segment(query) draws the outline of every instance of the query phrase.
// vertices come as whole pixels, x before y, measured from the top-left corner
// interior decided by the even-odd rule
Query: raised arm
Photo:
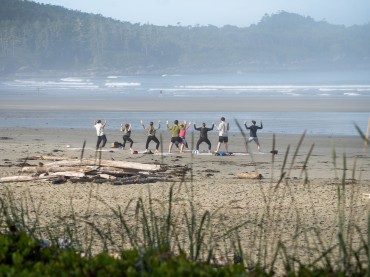
[[[250,129],[247,125],[247,121],[244,121],[244,126],[247,128],[245,129]]]
[[[186,123],[185,126],[185,130],[188,130],[189,129],[191,125],[191,120],[186,127]]]
[[[172,130],[172,127],[169,126],[169,122],[167,120],[166,122],[166,128],[168,131]]]
[[[193,126],[195,128],[193,129],[200,131],[201,129],[201,127],[197,128],[195,122]]]
[[[160,129],[161,125],[160,123],[162,122],[159,120],[158,121],[158,128],[156,129]]]

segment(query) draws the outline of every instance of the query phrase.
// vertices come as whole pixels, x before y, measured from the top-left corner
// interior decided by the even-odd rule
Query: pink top
[[[191,126],[189,125],[183,129],[180,129],[179,136],[181,137],[185,137],[187,129]]]

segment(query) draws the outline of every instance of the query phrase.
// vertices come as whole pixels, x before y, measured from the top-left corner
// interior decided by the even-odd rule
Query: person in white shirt
[[[222,143],[224,143],[226,151],[227,153],[228,151],[228,140],[229,122],[228,124],[225,120],[225,117],[221,117],[221,121],[218,126],[216,126],[219,132],[219,139],[216,151],[215,151],[216,153],[219,152],[220,148]]]
[[[98,139],[97,140],[96,149],[99,149],[100,145],[101,142],[102,144],[101,148],[102,146],[103,148],[106,144],[107,140],[105,133],[104,135],[104,128],[107,122],[106,119],[103,124],[101,121],[102,120],[95,120],[94,122],[94,126],[96,130]]]

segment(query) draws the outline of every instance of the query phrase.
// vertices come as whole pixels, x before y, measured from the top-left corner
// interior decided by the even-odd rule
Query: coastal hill
[[[274,70],[370,69],[370,23],[360,26],[356,25],[348,27],[330,24],[324,21],[316,21],[312,18],[281,11],[275,14],[266,15],[256,24],[242,28],[228,25],[223,27],[207,26],[158,26],[147,24],[136,24],[72,10],[58,6],[41,4],[24,0],[0,0],[0,75],[28,72],[37,73],[48,71],[90,72],[96,74],[104,72],[119,72],[125,74],[162,73],[166,72],[181,73],[203,73]]]

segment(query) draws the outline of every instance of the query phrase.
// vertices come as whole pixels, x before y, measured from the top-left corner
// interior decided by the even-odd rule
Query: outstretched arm
[[[140,122],[142,127],[145,129],[145,126],[142,119]]]
[[[169,126],[169,122],[167,120],[166,122],[166,128],[168,131],[172,130],[172,127]]]
[[[247,128],[245,129],[250,129],[247,125],[247,121],[244,121],[244,126]]]
[[[187,126],[185,124],[186,128],[185,126],[185,130],[188,130],[189,129],[191,125],[191,121],[190,121]]]

